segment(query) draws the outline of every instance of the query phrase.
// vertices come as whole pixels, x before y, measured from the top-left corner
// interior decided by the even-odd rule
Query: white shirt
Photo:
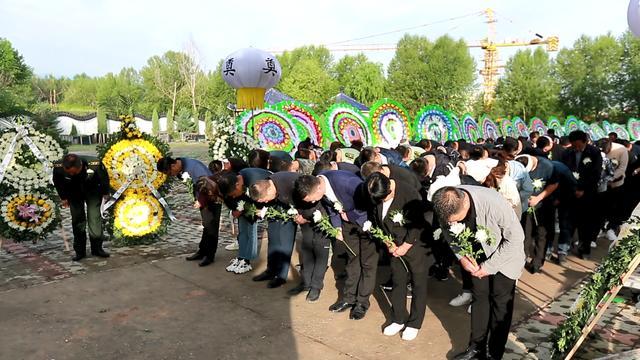
[[[337,196],[335,194],[328,179],[324,176],[322,175],[317,176],[325,182],[325,195],[328,199],[334,203],[338,202]]]
[[[388,212],[393,201],[393,198],[391,199],[383,202],[382,220],[383,218],[383,221]]]
[[[380,158],[380,163],[383,165],[388,165],[388,160],[386,156],[382,154],[379,154]]]

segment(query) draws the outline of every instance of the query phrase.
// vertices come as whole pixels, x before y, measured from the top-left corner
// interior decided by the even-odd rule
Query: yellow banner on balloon
[[[264,98],[266,89],[262,88],[237,88],[237,109],[260,109],[264,107]]]

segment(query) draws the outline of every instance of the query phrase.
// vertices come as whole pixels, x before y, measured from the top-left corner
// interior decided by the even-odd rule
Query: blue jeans
[[[296,223],[289,221],[285,222],[279,221],[269,221],[268,226],[268,249],[267,270],[269,274],[273,275],[285,280],[287,279],[288,275],[291,258],[294,246],[296,231]]]
[[[257,223],[253,223],[248,220],[243,216],[238,217],[238,242],[239,250],[238,257],[247,260],[252,260],[258,257]]]

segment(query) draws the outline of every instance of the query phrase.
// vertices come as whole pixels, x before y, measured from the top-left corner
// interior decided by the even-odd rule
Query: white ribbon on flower
[[[173,214],[167,202],[152,184],[148,180],[146,174],[141,169],[143,168],[138,167],[135,172],[130,175],[128,179],[111,197],[107,202],[102,204],[100,211],[103,218],[105,218],[104,212],[112,206],[121,196],[124,192],[131,184],[138,177],[143,183],[151,192],[158,201],[161,204],[170,220],[173,221],[177,220]]]
[[[50,163],[35,144],[29,137],[29,128],[23,125],[19,125],[12,120],[4,119],[0,119],[0,130],[15,130],[16,134],[13,138],[8,148],[8,150],[0,164],[0,182],[1,184],[6,174],[6,170],[15,153],[18,140],[22,139],[34,155],[43,165],[43,169],[52,184],[53,169]]]

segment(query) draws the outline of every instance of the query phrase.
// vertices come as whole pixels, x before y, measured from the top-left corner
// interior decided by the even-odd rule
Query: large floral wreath
[[[251,136],[237,131],[233,119],[229,118],[225,119],[221,119],[213,124],[212,135],[213,140],[209,143],[209,154],[212,159],[216,160],[220,160],[233,157],[245,159],[251,150],[257,148],[257,143]]]
[[[4,175],[0,181],[0,236],[11,239],[16,242],[25,241],[36,241],[42,239],[59,225],[60,221],[58,201],[57,195],[50,185],[51,174],[53,163],[63,157],[64,151],[60,144],[50,136],[36,130],[28,120],[20,119],[5,119],[0,122],[0,169],[4,170]]]
[[[161,203],[166,192],[166,176],[156,170],[156,164],[159,159],[170,155],[169,146],[157,138],[141,132],[137,127],[132,116],[121,117],[122,124],[120,132],[113,134],[108,143],[99,147],[98,154],[109,175],[110,185],[114,193],[115,203],[107,210],[110,215],[108,230],[114,238],[114,244],[119,245],[133,245],[151,243],[166,231],[168,221],[167,210]]]

